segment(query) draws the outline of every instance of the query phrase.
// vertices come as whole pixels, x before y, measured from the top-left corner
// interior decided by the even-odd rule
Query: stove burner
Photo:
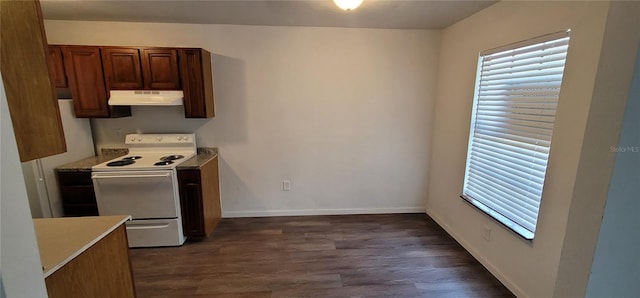
[[[123,160],[119,160],[107,163],[106,166],[111,167],[124,166],[129,165],[135,163],[135,161],[130,159],[125,160],[124,158]]]
[[[170,155],[159,158],[162,161],[171,161],[184,158],[184,156],[182,155]]]
[[[128,156],[126,157],[125,157],[121,160],[135,160],[140,159],[143,157],[141,156]]]
[[[171,160],[164,160],[162,161],[157,162],[153,165],[158,166],[160,166],[169,165],[173,163],[173,161]]]

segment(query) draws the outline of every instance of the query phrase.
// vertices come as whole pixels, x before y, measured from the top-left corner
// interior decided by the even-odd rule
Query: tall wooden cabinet
[[[26,161],[66,152],[66,146],[59,108],[54,92],[47,63],[49,56],[39,1],[13,1],[1,0],[0,5],[0,70],[12,123],[17,143],[20,160]]]
[[[207,51],[203,49],[180,49],[180,71],[182,75],[182,80],[184,95],[185,118],[208,118],[215,117],[213,87],[213,82],[211,64],[211,54]]]
[[[101,55],[99,47],[85,46],[61,46],[63,57],[65,71],[73,100],[76,117],[88,117],[92,118],[105,117],[119,117],[130,116],[131,112],[129,107],[108,105],[108,93],[104,81]]]
[[[178,175],[179,187],[183,225],[183,230],[186,237],[196,238],[207,237],[213,232],[221,217],[219,185],[218,168],[218,158],[217,156],[197,168],[178,169]]]

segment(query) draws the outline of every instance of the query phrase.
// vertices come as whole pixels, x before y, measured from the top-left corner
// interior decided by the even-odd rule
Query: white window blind
[[[530,40],[483,52],[480,55],[463,192],[463,198],[527,239],[533,239],[535,232],[558,100],[569,41],[569,31],[544,36]]]

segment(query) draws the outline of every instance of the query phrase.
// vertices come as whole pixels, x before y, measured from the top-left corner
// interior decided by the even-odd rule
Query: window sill
[[[483,204],[472,198],[464,195],[459,196],[465,201],[480,211],[484,213],[519,236],[528,241],[532,241],[534,237],[534,233],[530,232],[504,216],[501,214],[491,209]]]

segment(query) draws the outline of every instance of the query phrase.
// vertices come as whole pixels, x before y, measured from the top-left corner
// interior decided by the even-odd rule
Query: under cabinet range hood
[[[179,90],[111,90],[108,104],[114,106],[171,106],[182,105],[184,96],[183,91]]]

